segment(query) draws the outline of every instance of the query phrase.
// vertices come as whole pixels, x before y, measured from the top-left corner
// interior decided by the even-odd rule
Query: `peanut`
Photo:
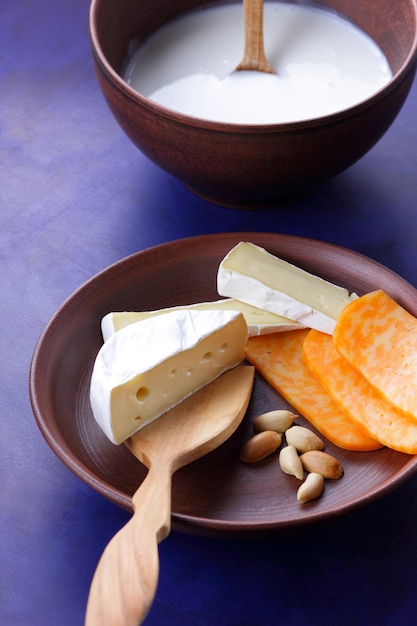
[[[303,453],[312,450],[324,450],[324,443],[320,437],[319,437],[313,432],[307,428],[295,425],[289,428],[285,433],[287,442],[290,445],[294,446],[299,453]]]
[[[284,433],[288,428],[292,426],[293,422],[298,416],[287,410],[281,409],[279,410],[273,410],[260,415],[253,421],[253,427],[256,432],[260,432],[268,430],[280,433]]]
[[[304,477],[304,469],[295,447],[291,445],[287,445],[280,451],[279,458],[279,464],[282,471],[287,474],[294,476],[301,481]]]
[[[300,503],[305,503],[313,499],[318,498],[322,494],[324,487],[324,479],[322,475],[315,472],[310,472],[304,482],[299,488],[297,492],[297,498]]]
[[[322,451],[310,450],[300,455],[300,459],[305,470],[309,472],[320,473],[324,478],[333,479],[338,479],[342,477],[344,473],[343,467],[339,461],[329,454]]]
[[[247,441],[241,451],[240,460],[246,463],[254,463],[259,461],[271,454],[279,448],[282,442],[282,435],[273,431],[264,431],[257,434]]]

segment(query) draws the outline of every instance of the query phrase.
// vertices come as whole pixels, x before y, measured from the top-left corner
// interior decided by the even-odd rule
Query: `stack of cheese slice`
[[[292,407],[306,418],[320,433],[337,446],[347,450],[368,451],[380,448],[381,444],[372,437],[368,436],[334,401],[307,366],[303,359],[303,345],[310,332],[316,332],[332,340],[329,335],[307,329],[252,338],[247,342],[246,355],[248,361],[252,363],[260,374],[285,398]]]
[[[351,406],[362,428],[384,444],[400,451],[413,454],[417,454],[417,319],[380,289],[363,296],[343,311],[337,323],[333,337],[333,346],[328,350],[330,371],[326,376],[329,392],[349,411]],[[339,388],[338,379],[341,377],[348,380],[355,391],[357,403],[362,397],[362,407],[356,407],[351,395]]]
[[[240,312],[217,310],[212,311],[178,310],[130,324],[109,337],[99,351],[94,364],[90,387],[90,399],[94,417],[108,438],[116,444],[121,443],[137,431],[228,370],[237,365],[244,359],[244,351],[248,336],[246,321]]]
[[[384,445],[398,451],[413,454],[417,454],[417,320],[380,289],[359,298],[344,308],[336,324],[333,336],[314,330],[307,330],[249,339],[246,350],[246,357],[272,385],[331,441],[340,447],[353,450],[371,450]]]

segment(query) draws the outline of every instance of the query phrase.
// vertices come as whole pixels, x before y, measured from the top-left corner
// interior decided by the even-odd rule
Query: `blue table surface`
[[[183,185],[148,161],[126,138],[108,110],[93,74],[88,33],[89,0],[1,0],[0,9],[0,321],[1,333],[0,388],[0,624],[7,626],[75,626],[82,625],[89,586],[97,561],[110,537],[129,519],[129,514],[103,498],[64,467],[46,444],[34,420],[28,394],[28,370],[35,344],[46,323],[64,299],[86,280],[110,264],[134,252],[166,241],[200,234],[252,230],[309,236],[348,247],[383,263],[417,287],[417,84],[413,87],[404,106],[390,130],[368,154],[347,171],[307,195],[264,211],[243,211],[214,206],[193,195]],[[393,491],[365,507],[330,521],[276,534],[275,538],[225,540],[172,532],[160,546],[161,573],[155,601],[145,623],[149,626],[275,626],[412,625],[417,620],[417,476],[413,476]]]

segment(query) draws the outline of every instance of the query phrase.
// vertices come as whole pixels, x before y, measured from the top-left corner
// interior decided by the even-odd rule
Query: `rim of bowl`
[[[97,16],[97,6],[103,0],[91,0],[89,15],[89,32],[93,55],[102,72],[106,75],[108,79],[128,97],[148,109],[182,125],[201,127],[231,133],[241,133],[289,132],[308,127],[328,126],[347,117],[355,117],[364,109],[371,107],[376,101],[383,100],[390,95],[399,83],[403,82],[410,73],[415,73],[417,68],[417,3],[413,2],[416,25],[412,45],[408,54],[401,66],[387,83],[368,98],[350,107],[322,117],[274,124],[247,124],[216,121],[184,114],[155,102],[143,95],[128,84],[119,73],[115,71],[107,59],[100,44],[96,26]]]

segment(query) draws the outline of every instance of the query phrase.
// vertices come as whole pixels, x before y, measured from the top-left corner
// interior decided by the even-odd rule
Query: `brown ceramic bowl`
[[[132,141],[145,155],[159,166],[182,181],[197,194],[215,203],[240,207],[271,205],[281,197],[301,193],[348,168],[374,146],[393,122],[405,100],[415,75],[417,58],[417,8],[415,0],[359,0],[322,0],[321,5],[337,11],[368,33],[385,53],[393,73],[393,79],[371,98],[342,112],[309,121],[260,126],[216,123],[183,115],[156,104],[133,90],[120,76],[121,67],[127,58],[129,43],[133,38],[143,39],[169,21],[187,11],[206,4],[203,0],[91,0],[90,27],[94,64],[99,85],[117,121]]]

